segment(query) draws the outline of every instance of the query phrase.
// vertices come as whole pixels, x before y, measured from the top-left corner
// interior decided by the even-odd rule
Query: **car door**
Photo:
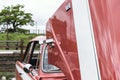
[[[16,63],[16,80],[38,80],[34,77],[37,75],[38,71],[39,63],[40,62],[39,59],[40,61],[39,56],[40,58],[39,50],[40,46],[38,41],[33,41],[29,43],[27,47],[25,52],[23,61],[22,62],[18,61]]]

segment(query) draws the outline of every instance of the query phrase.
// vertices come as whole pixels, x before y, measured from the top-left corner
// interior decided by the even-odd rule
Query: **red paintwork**
[[[104,80],[120,80],[120,63],[119,65],[120,61],[120,29],[119,31],[120,27],[120,0],[89,0],[90,7],[92,20],[94,31],[96,45],[97,49],[97,53],[99,61],[100,69],[101,79]]]
[[[44,73],[44,72],[40,70],[39,75],[40,79],[45,80],[66,80],[66,79],[63,73]]]
[[[76,40],[75,29],[73,15],[72,5],[71,0],[65,0],[65,1],[55,13],[49,20],[47,23],[46,28],[46,37],[39,37],[35,38],[32,40],[30,41],[37,41],[46,39],[54,39],[55,42],[53,43],[55,44],[54,48],[48,50],[49,54],[49,63],[55,65],[61,69],[63,73],[46,73],[41,70],[41,67],[39,67],[38,74],[37,76],[31,76],[29,73],[29,76],[33,77],[33,80],[66,80],[67,77],[67,80],[81,80],[80,69],[78,57],[77,45]],[[119,21],[120,17],[120,0],[89,0],[90,10],[92,20],[94,37],[95,37],[95,43],[97,51],[97,55],[99,64],[100,74],[101,80],[120,80],[120,63],[119,65],[120,57],[120,36],[119,38],[120,30],[119,31],[120,25]],[[70,8],[67,12],[65,8],[68,3],[70,3],[71,7],[71,10]],[[18,73],[16,69],[16,77],[19,77],[17,80],[21,80]],[[19,62],[16,63],[22,68],[23,64]],[[43,44],[41,49],[43,50],[45,45]],[[40,66],[42,65],[41,63]]]
[[[68,80],[76,80],[80,79],[80,70],[78,60],[78,56],[76,40],[75,31],[74,23],[73,18],[73,12],[72,7],[71,5],[71,9],[68,11],[65,10],[66,5],[69,3],[72,5],[70,0],[66,0],[61,6],[49,20],[47,24],[47,31],[46,33],[47,39],[52,38],[55,40],[55,48],[50,51],[48,55],[49,55],[49,61],[50,63],[58,66],[63,72],[66,76]]]
[[[52,38],[55,40],[55,46],[52,50],[52,51],[53,52],[49,51],[49,61],[50,63],[55,65],[59,67],[62,71],[63,73],[62,73],[56,74],[58,73],[52,74],[47,74],[42,72],[40,68],[38,72],[39,78],[42,78],[42,80],[58,80],[65,79],[63,74],[64,73],[66,77],[67,79],[68,80],[76,80],[80,79],[80,70],[79,66],[78,57],[77,45],[76,41],[75,30],[73,18],[73,13],[71,0],[66,0],[56,12],[49,20],[47,24],[47,28],[46,35],[47,39]],[[71,9],[68,11],[65,10],[66,4],[67,6],[69,2],[71,6]],[[40,38],[36,38],[31,41],[41,40],[40,39]]]
[[[22,80],[22,78],[20,76],[19,71],[18,73],[17,69],[15,69],[15,76],[16,80]]]
[[[24,68],[24,64],[20,63],[22,62],[17,61],[16,63],[22,70]],[[16,80],[22,80],[22,78],[18,75],[20,75],[16,69],[16,78],[17,76]],[[34,75],[33,77],[29,72],[28,75],[29,77],[30,75],[31,79],[36,80]]]

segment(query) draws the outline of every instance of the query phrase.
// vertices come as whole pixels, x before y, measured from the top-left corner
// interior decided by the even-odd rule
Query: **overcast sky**
[[[37,26],[40,27],[45,26],[46,22],[50,16],[54,15],[53,14],[56,10],[65,0],[0,0],[0,10],[4,8],[4,6],[7,6],[19,4],[25,5],[25,8],[24,8],[26,12],[29,12],[33,14],[33,18],[35,21],[36,23],[37,21]]]

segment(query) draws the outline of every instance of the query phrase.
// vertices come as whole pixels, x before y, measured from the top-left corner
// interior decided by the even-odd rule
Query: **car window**
[[[43,71],[46,72],[61,72],[59,68],[54,65],[48,63],[48,48],[46,47],[44,51],[43,60]]]
[[[27,48],[29,49],[25,49],[28,51],[26,51],[26,55],[24,59],[24,63],[31,64],[36,70],[38,68],[40,60],[40,54],[39,53],[40,49],[40,45],[38,41],[33,41],[35,42],[31,42],[28,46]]]
[[[25,54],[24,61],[22,62],[27,63],[28,63],[32,50],[33,44],[33,42],[32,42],[30,43],[29,43],[25,52]]]

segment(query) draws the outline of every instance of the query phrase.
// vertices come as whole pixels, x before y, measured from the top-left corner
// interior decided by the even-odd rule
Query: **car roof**
[[[30,41],[41,41],[46,40],[46,36],[38,36],[34,38]]]

